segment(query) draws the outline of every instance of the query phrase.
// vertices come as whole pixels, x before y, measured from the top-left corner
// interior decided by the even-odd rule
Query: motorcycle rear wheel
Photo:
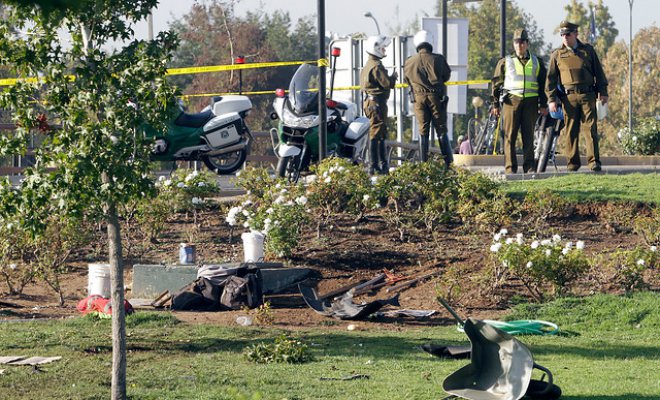
[[[247,149],[244,149],[229,153],[223,154],[216,156],[205,156],[201,159],[209,169],[219,175],[225,175],[233,173],[243,165],[247,156]]]

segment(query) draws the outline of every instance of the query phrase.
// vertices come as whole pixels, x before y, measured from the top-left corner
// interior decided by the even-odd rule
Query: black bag
[[[171,310],[199,310],[204,311],[217,310],[220,306],[220,297],[221,287],[212,284],[209,280],[203,278],[199,278],[187,285],[172,295],[172,301]]]
[[[172,295],[172,310],[195,310],[202,311],[225,310],[237,310],[243,307],[256,308],[263,304],[262,278],[260,269],[250,267],[246,265],[242,265],[237,268],[210,270],[206,276],[198,278]]]
[[[245,306],[251,309],[256,308],[263,304],[263,299],[262,284],[260,270],[256,269],[247,269],[243,276],[235,275],[228,277],[224,283],[224,288],[220,300],[221,305],[229,309],[236,310]],[[238,272],[243,272],[240,268]]]

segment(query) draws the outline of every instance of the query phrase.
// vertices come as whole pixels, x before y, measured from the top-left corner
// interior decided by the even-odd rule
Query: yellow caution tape
[[[6,86],[13,85],[20,81],[20,82],[35,83],[39,82],[39,78],[8,78],[4,79],[0,79],[0,86]]]
[[[168,69],[166,75],[173,75],[192,74],[224,71],[274,67],[308,64],[315,63],[314,61],[285,61],[283,62],[270,62],[256,63],[242,64],[224,65],[208,66],[196,67],[174,68]]]

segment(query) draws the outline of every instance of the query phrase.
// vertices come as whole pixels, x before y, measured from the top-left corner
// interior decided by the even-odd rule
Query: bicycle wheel
[[[551,157],[551,152],[553,148],[553,141],[555,138],[551,128],[544,129],[543,135],[540,139],[539,146],[540,146],[539,157],[536,170],[537,173],[545,172],[548,162]]]
[[[472,147],[476,142],[476,138],[479,133],[483,128],[484,122],[480,119],[475,118],[471,118],[468,122],[467,137],[470,141]]]

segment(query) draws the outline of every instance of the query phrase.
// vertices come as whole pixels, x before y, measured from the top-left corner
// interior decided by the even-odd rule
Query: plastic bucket
[[[244,262],[258,262],[263,261],[264,257],[264,235],[260,232],[254,231],[246,232],[241,235],[243,241],[244,251]]]
[[[110,298],[111,294],[110,264],[88,264],[88,296],[95,295],[99,295],[105,298]]]
[[[196,261],[196,249],[195,245],[186,244],[181,242],[179,252],[179,264],[194,264]]]

